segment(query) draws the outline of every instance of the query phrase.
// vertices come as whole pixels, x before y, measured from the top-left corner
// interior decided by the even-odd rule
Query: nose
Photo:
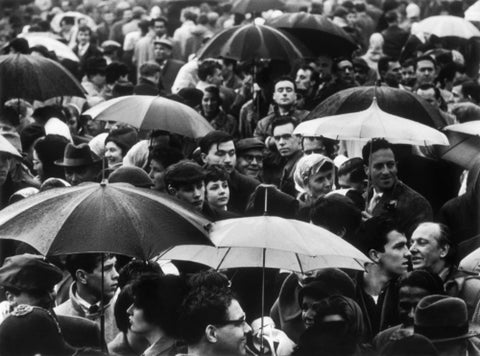
[[[114,280],[118,279],[119,275],[119,274],[115,267],[113,267],[112,271],[111,278]]]
[[[194,191],[194,197],[198,197],[201,196],[201,191],[202,193],[201,189],[197,188],[195,188]]]
[[[133,309],[134,307],[133,302],[128,308],[126,312],[127,312],[128,315],[133,315]]]
[[[409,319],[414,320],[415,312],[415,308],[413,305],[410,309],[409,313],[408,314]]]
[[[225,157],[224,162],[230,163],[232,160],[232,158],[228,153]]]
[[[244,334],[247,334],[251,332],[252,330],[251,326],[246,322],[245,321],[244,328]]]
[[[406,250],[404,256],[408,258],[412,256],[410,255],[412,255],[410,250],[408,248],[404,249]]]

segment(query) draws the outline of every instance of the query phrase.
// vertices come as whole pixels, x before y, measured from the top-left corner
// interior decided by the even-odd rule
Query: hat
[[[175,186],[193,183],[204,179],[206,174],[203,168],[198,164],[194,162],[186,160],[184,160],[167,167],[164,178],[166,185],[171,185]]]
[[[200,105],[203,97],[203,92],[200,90],[196,88],[182,88],[177,94],[184,99],[185,104],[193,108],[194,108]]]
[[[21,290],[41,290],[50,291],[63,277],[61,270],[54,265],[46,261],[44,257],[38,255],[26,254],[21,255],[17,255],[6,258],[2,267],[0,267],[0,285],[4,287],[9,287]]]
[[[105,146],[108,142],[112,142],[122,149],[124,156],[130,148],[136,143],[138,142],[138,135],[136,130],[132,128],[124,127],[118,129],[112,130],[108,135],[105,140]]]
[[[83,143],[77,146],[73,144],[68,143],[65,148],[63,160],[58,160],[54,162],[56,165],[66,167],[75,167],[86,166],[91,165],[102,160],[92,151],[87,143]]]
[[[462,299],[441,295],[430,295],[422,299],[418,304],[416,308],[414,320],[414,332],[425,336],[435,343],[468,338],[478,335],[480,332],[472,328],[469,324],[467,308],[466,304]]]
[[[86,60],[85,67],[85,71],[87,74],[104,73],[106,70],[107,65],[106,60],[102,57],[91,57]]]
[[[35,122],[27,125],[21,130],[20,135],[21,143],[22,147],[26,152],[29,151],[34,142],[39,138],[43,136],[45,136],[45,130],[43,126]]]
[[[431,341],[427,338],[421,335],[417,334],[413,334],[399,339],[389,339],[385,346],[382,349],[380,355],[383,356],[403,356],[407,355],[414,356],[434,356],[438,355],[438,352],[433,345]]]
[[[265,145],[263,142],[256,138],[246,138],[239,140],[236,144],[236,149],[237,155],[241,154],[241,153],[252,149],[256,149],[261,150],[265,149]]]
[[[116,41],[112,40],[107,40],[103,42],[102,41],[101,48],[103,49],[111,47],[112,48],[121,48],[122,46],[121,44]]]
[[[73,355],[76,350],[65,342],[58,323],[51,313],[47,310],[39,307],[27,305],[19,305],[15,309],[0,325],[0,354],[5,356],[22,355]]]
[[[128,183],[134,185],[135,187],[148,188],[154,185],[153,184],[152,181],[148,175],[142,168],[129,166],[127,167],[121,167],[117,169],[112,173],[110,174],[109,179],[109,183]]]
[[[25,38],[19,38],[17,37],[10,41],[8,46],[8,50],[13,49],[17,52],[23,54],[29,54],[30,50],[28,42]]]
[[[160,44],[161,45],[168,47],[170,49],[174,48],[173,47],[173,43],[172,41],[165,38],[160,38],[162,39],[155,39],[154,41],[154,45]]]
[[[22,152],[22,146],[20,136],[17,131],[5,131],[0,134],[20,153]]]
[[[411,3],[406,7],[405,12],[406,10],[406,16],[408,19],[415,18],[419,18],[420,16],[420,10],[419,6],[413,3]]]
[[[307,277],[304,281],[304,286],[300,291],[298,300],[301,304],[304,295],[309,295],[315,298],[320,299],[335,295],[339,295],[354,299],[355,299],[355,287],[351,278],[344,272],[339,269],[333,268],[327,268],[317,271],[313,277]]]

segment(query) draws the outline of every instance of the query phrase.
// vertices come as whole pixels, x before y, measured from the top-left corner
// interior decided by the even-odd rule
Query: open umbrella
[[[61,20],[65,17],[72,17],[75,19],[75,23],[77,26],[81,23],[83,23],[93,30],[96,29],[97,26],[94,20],[90,17],[80,12],[73,11],[69,11],[67,12],[61,13],[54,16],[50,23],[51,28],[56,32],[60,32],[61,30],[60,26]]]
[[[50,51],[54,52],[58,58],[68,59],[76,62],[80,62],[78,56],[74,53],[70,47],[54,38],[49,36],[45,36],[40,33],[31,32],[17,36],[24,38],[28,41],[29,47],[40,45],[44,46]]]
[[[0,134],[0,152],[2,152],[10,154],[16,157],[21,159],[22,157],[20,153],[18,151],[4,136]]]
[[[466,10],[464,16],[465,20],[470,21],[480,22],[480,1],[477,1]]]
[[[136,188],[126,183],[86,183],[75,187],[51,189],[20,201],[0,211],[0,238],[22,241],[32,246],[44,255],[55,255],[77,253],[102,253],[106,252],[126,255],[145,260],[154,257],[167,248],[179,244],[211,244],[208,235],[209,221],[193,212],[191,208],[179,203],[165,194],[156,193],[147,189]]]
[[[283,9],[285,5],[283,1],[279,0],[234,0],[232,7],[232,12],[235,13],[245,14],[250,13],[257,13],[267,11],[273,9]]]
[[[202,137],[212,130],[213,132],[213,127],[197,112],[188,106],[172,100],[160,97],[135,95],[116,98],[99,104],[86,111],[84,115],[90,115],[93,119],[105,121],[116,121],[124,123],[140,129],[144,129],[148,130],[159,129],[194,138]]]
[[[335,57],[345,55],[350,55],[358,47],[350,35],[339,26],[333,23],[330,19],[325,16],[301,12],[295,13],[287,13],[275,18],[268,20],[266,24],[273,27],[286,31],[303,43],[316,55],[327,54]]]
[[[422,98],[408,91],[384,86],[377,87],[373,86],[357,87],[344,90],[330,96],[321,103],[306,117],[305,121],[322,117],[357,112],[364,110],[370,107],[375,96],[379,108],[390,114],[422,123],[431,127],[440,128],[444,127],[446,123],[439,110],[435,108]]]
[[[450,146],[438,148],[442,159],[455,163],[466,169],[470,169],[476,158],[480,153],[480,121],[471,121],[467,122],[448,126],[444,128],[446,134],[450,142]]]
[[[374,138],[384,138],[393,143],[419,145],[449,145],[447,137],[439,131],[426,125],[420,123],[387,113],[380,109],[375,98],[374,98],[369,108],[359,112],[343,114],[325,117],[303,122],[296,127],[294,134],[306,136],[322,136],[336,140],[368,141]]]
[[[474,37],[480,37],[480,31],[471,23],[460,17],[447,15],[442,15],[438,16],[432,16],[420,21],[417,25],[417,30],[420,32],[436,35],[438,37],[455,37],[467,39]]]
[[[31,101],[36,100],[43,101],[55,97],[71,96],[84,97],[84,91],[77,79],[61,65],[54,61],[44,57],[21,54],[12,54],[8,55],[0,56],[0,102],[4,102],[11,98],[21,98]]]

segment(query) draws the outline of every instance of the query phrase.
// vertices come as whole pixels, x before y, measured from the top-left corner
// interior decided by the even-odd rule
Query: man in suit
[[[73,48],[73,52],[77,55],[80,60],[80,67],[82,75],[84,74],[84,67],[88,59],[98,57],[102,57],[102,53],[98,47],[91,43],[92,30],[87,26],[80,26],[78,30],[76,40],[76,44]]]
[[[185,63],[185,62],[176,59],[172,59],[173,43],[172,41],[166,38],[161,38],[154,41],[154,51],[155,61],[160,65],[161,69],[161,75],[159,85],[160,93],[166,95],[171,94],[171,88],[180,69]]]

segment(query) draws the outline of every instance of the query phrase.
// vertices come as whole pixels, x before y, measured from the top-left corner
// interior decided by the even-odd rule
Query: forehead
[[[400,69],[401,67],[399,62],[397,61],[393,62],[389,62],[388,65],[389,63],[389,69],[391,70],[396,69]]]
[[[414,70],[414,69],[413,65],[409,65],[411,66],[403,67],[402,66],[402,71],[407,72],[413,72]]]
[[[417,63],[417,69],[424,68],[434,68],[434,63],[428,60],[422,60]]]
[[[350,61],[346,60],[341,60],[343,61],[338,62],[337,67],[340,68],[346,67],[348,66],[352,66],[352,63]]]
[[[291,81],[287,80],[283,80],[278,82],[275,84],[275,90],[279,90],[281,88],[294,88],[294,85]]]
[[[103,267],[104,265],[104,269],[109,268],[114,266],[116,262],[116,257],[110,257],[104,260],[104,262]],[[95,268],[95,270],[97,270],[101,269],[101,259],[98,259]]]
[[[165,25],[164,21],[155,21],[154,24],[155,27],[164,27]]]
[[[216,144],[218,143],[213,143],[210,148],[209,152],[226,151],[228,151],[235,150],[235,146],[233,141],[229,141]]]
[[[396,160],[393,151],[390,149],[381,149],[372,153],[371,158],[372,163],[379,163],[392,161]]]
[[[217,180],[215,181],[209,181],[206,185],[207,187],[211,187],[213,185],[221,185],[223,183],[227,183],[227,181],[225,180]]]
[[[242,152],[239,156],[252,155],[263,155],[263,151],[260,149],[250,149]]]
[[[384,246],[392,246],[400,242],[402,242],[406,243],[407,241],[406,236],[398,231],[396,230],[391,230],[387,235],[387,244]]]
[[[399,294],[400,298],[422,298],[430,294],[429,291],[423,288],[414,286],[404,285],[406,286],[402,286],[399,290]]]
[[[276,135],[289,134],[293,133],[294,129],[294,125],[292,123],[288,123],[286,124],[274,127],[273,134]]]
[[[315,138],[305,137],[303,141],[303,145],[304,149],[310,148],[323,148],[324,146],[324,145],[323,141],[319,138]]]
[[[308,69],[299,69],[297,72],[297,76],[311,76],[312,74],[312,70]]]
[[[412,235],[412,240],[415,239],[419,238],[432,239],[436,239],[440,232],[439,226],[434,224],[422,224],[418,227],[414,231]]]
[[[243,317],[245,314],[242,308],[239,303],[236,299],[233,299],[230,304],[227,310],[228,319],[231,320],[237,320]]]
[[[421,89],[417,90],[417,94],[420,96],[425,97],[435,97],[435,90],[432,88],[428,88],[430,89],[423,90]]]

